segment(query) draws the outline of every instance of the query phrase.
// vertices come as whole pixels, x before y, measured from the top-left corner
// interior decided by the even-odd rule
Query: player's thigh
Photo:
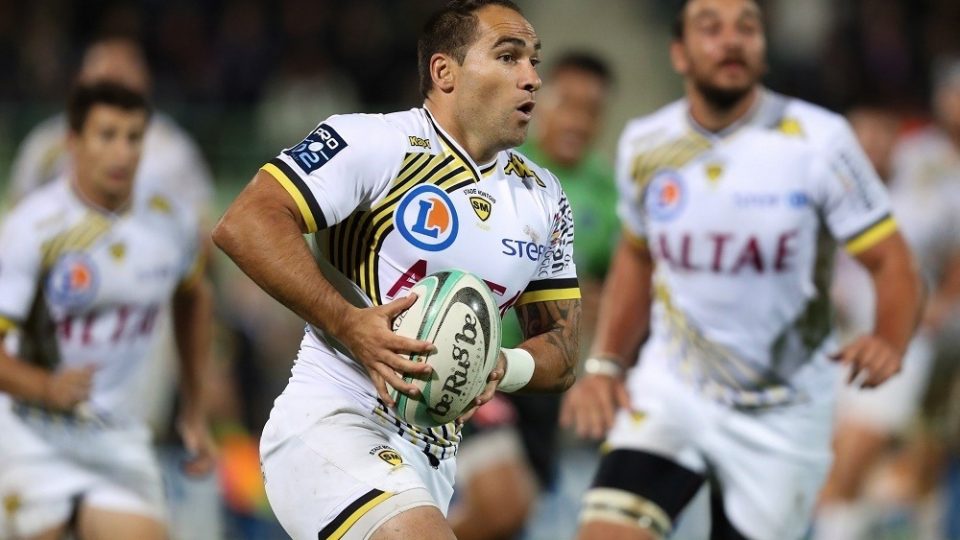
[[[167,530],[163,522],[157,518],[141,514],[131,513],[93,507],[83,503],[79,510],[76,529],[78,533],[78,537],[84,540],[110,540],[124,538],[143,540],[167,540]]]
[[[788,540],[802,537],[808,528],[816,501],[831,465],[832,402],[799,404],[768,411],[751,413],[732,411],[710,435],[708,456],[720,486],[723,506],[731,524],[738,532],[750,538],[774,538]]]
[[[453,484],[453,464],[442,460],[436,468],[430,466],[422,451],[403,440],[394,438],[358,411],[340,411],[328,416],[303,433],[278,439],[268,423],[265,442],[261,447],[263,472],[268,499],[280,523],[294,539],[338,538],[358,534],[369,534],[396,515],[421,506],[446,507]]]
[[[392,517],[378,527],[369,540],[407,540],[412,538],[428,540],[455,540],[456,538],[439,509],[429,506],[420,506],[405,511]],[[357,540],[362,537],[356,536]]]

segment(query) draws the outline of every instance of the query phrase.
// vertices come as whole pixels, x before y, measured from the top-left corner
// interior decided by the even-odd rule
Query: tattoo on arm
[[[515,307],[525,340],[538,336],[543,336],[543,343],[555,349],[563,363],[568,369],[572,369],[576,364],[579,348],[579,333],[581,309],[579,299],[567,300],[536,302]]]

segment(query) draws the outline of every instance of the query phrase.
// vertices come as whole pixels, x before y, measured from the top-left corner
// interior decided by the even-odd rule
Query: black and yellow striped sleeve
[[[314,196],[301,178],[282,159],[275,158],[260,168],[278,181],[285,190],[291,195],[302,215],[310,233],[326,228],[326,220]]]
[[[855,256],[868,250],[898,230],[896,222],[891,215],[887,214],[875,222],[849,237],[844,243],[845,250],[850,254]]]
[[[375,489],[373,489],[354,501],[348,506],[334,519],[318,533],[318,540],[340,540],[354,524],[368,512],[382,502],[394,495],[392,492],[385,492]]]
[[[521,305],[536,302],[577,299],[581,297],[577,278],[561,278],[559,279],[548,279],[532,281],[523,292],[518,299],[515,305]]]

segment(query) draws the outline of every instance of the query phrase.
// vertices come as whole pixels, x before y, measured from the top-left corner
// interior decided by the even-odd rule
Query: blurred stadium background
[[[216,184],[217,215],[264,161],[297,142],[325,116],[339,112],[381,112],[418,106],[415,40],[420,25],[441,0],[144,0],[138,2],[77,0],[0,0],[0,172],[0,206],[3,202],[11,161],[21,140],[36,123],[59,111],[85,45],[105,35],[131,36],[143,43],[152,69],[155,105],[175,118],[195,138],[212,169]],[[960,3],[956,0],[769,0],[763,3],[768,17],[769,87],[841,111],[858,104],[881,104],[919,122],[926,120],[932,75],[939,63],[960,56]],[[554,54],[573,47],[598,52],[613,65],[617,84],[599,147],[612,160],[615,141],[625,121],[677,98],[683,88],[670,68],[667,49],[676,2],[669,0],[517,0],[543,40],[545,66]],[[287,377],[302,326],[234,274],[225,258],[216,267],[224,320],[234,320],[218,341],[219,357],[230,359],[230,383],[219,389],[226,417],[235,418],[239,432],[256,434]],[[528,538],[569,538],[576,511],[576,498],[592,473],[592,448],[571,447],[561,474],[566,491],[547,501]],[[226,503],[260,517],[268,515],[255,493],[259,478],[252,446],[241,444],[236,454],[228,453],[225,467],[237,466],[223,483]],[[248,534],[248,538],[271,538],[280,533],[266,521],[259,526],[229,526],[230,535]],[[894,529],[887,538],[915,538],[908,528]],[[221,440],[229,440],[230,427],[221,427]]]

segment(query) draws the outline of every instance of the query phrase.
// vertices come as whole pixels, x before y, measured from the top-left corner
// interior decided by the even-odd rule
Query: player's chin
[[[508,148],[512,148],[520,146],[526,140],[528,129],[528,123],[525,122],[519,125],[513,125],[506,129],[504,129],[502,133],[503,137],[503,145]]]

